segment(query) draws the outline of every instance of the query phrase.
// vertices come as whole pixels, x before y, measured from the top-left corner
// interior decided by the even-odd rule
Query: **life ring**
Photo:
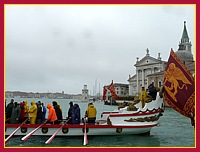
[[[89,132],[89,128],[86,128],[86,132],[87,134]],[[84,134],[85,128],[82,128],[82,131]]]
[[[123,132],[122,131],[122,128],[116,128],[116,132],[119,133]]]
[[[67,128],[62,128],[62,132],[65,134],[67,134],[69,131],[69,129]]]
[[[46,134],[48,132],[48,128],[44,127],[46,128],[42,128],[42,133]]]
[[[26,133],[27,132],[27,128],[22,127],[21,130],[22,133]]]

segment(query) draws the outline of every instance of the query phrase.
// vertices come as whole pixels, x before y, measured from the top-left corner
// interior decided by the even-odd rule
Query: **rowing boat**
[[[134,105],[134,108],[130,108],[130,106],[121,107],[113,111],[103,111],[100,119],[94,124],[86,124],[86,127],[83,121],[79,124],[68,124],[63,122],[60,124],[44,124],[35,131],[32,135],[41,136],[50,136],[54,134],[60,127],[62,129],[55,135],[60,136],[80,136],[84,135],[84,131],[85,127],[88,136],[97,135],[116,135],[139,134],[144,134],[149,135],[151,128],[158,125],[158,121],[160,116],[163,111],[163,99],[157,96],[157,99],[147,103],[143,109],[140,101]],[[30,133],[42,124],[5,124],[5,129],[6,131],[5,135],[10,135],[21,125],[20,129],[13,135],[20,135],[24,136]]]

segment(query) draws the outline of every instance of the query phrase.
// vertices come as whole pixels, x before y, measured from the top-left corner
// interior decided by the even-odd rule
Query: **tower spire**
[[[179,47],[177,52],[176,53],[176,54],[181,60],[185,65],[186,61],[187,63],[189,62],[193,62],[194,60],[193,61],[193,56],[191,52],[191,47],[192,45],[190,41],[189,40],[189,39],[186,26],[186,21],[184,21],[184,27],[182,35],[181,42],[179,43]]]
[[[184,21],[184,27],[182,37],[182,39],[189,39],[189,38],[186,27],[186,21]]]

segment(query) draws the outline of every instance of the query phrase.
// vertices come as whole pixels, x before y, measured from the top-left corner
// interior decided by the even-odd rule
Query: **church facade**
[[[153,82],[155,86],[162,86],[163,75],[161,73],[160,77],[158,74],[156,81],[153,79],[150,81],[149,82],[148,76],[156,73],[160,73],[160,72],[164,71],[166,64],[166,62],[161,60],[160,53],[158,53],[158,57],[156,58],[150,56],[149,49],[147,49],[146,52],[146,57],[145,55],[140,61],[138,57],[135,65],[134,65],[136,68],[136,74],[131,77],[130,75],[128,80],[129,84],[129,95],[138,96],[141,89],[143,87],[147,88],[149,84]]]
[[[158,57],[156,58],[150,56],[149,49],[147,49],[146,52],[146,56],[141,59],[140,61],[138,57],[135,65],[136,69],[136,74],[132,76],[129,75],[128,81],[129,83],[129,95],[138,96],[140,91],[142,87],[148,88],[149,87],[147,86],[153,82],[155,87],[162,87],[163,85],[164,72],[166,65],[167,61],[162,61],[161,58],[160,53],[158,53]],[[179,46],[178,51],[175,52],[176,54],[191,73],[193,76],[195,72],[195,64],[191,50],[191,45],[192,47],[191,41],[190,43],[189,38],[186,27],[186,22],[184,22],[184,27],[182,35],[181,40],[179,43]]]

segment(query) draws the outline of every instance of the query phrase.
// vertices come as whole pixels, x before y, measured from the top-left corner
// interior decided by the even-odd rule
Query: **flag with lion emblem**
[[[164,97],[168,104],[174,109],[183,115],[192,119],[194,119],[195,113],[195,84],[194,79],[190,72],[188,71],[186,67],[173,51],[174,50],[171,50],[170,55],[166,68],[164,72],[164,79],[163,83],[164,89]]]

